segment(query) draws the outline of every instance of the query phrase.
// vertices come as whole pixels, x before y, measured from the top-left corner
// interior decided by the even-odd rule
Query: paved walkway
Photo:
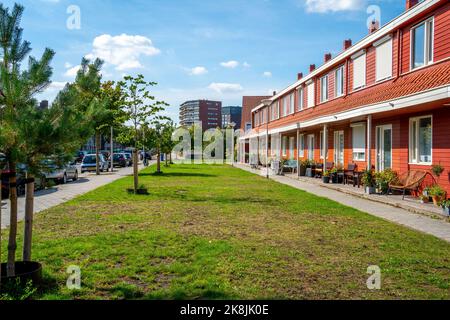
[[[324,188],[316,184],[306,182],[284,176],[276,176],[272,175],[270,178],[280,183],[309,192],[318,196],[325,197],[337,202],[370,214],[415,230],[435,236],[450,243],[450,223],[444,220],[435,219],[419,214],[413,213],[407,210],[376,202],[358,197],[335,190]],[[259,170],[253,170],[247,166],[243,165],[235,165],[240,169],[260,175],[264,173]]]
[[[96,177],[95,173],[84,174],[80,176],[79,180],[75,182],[70,182],[65,185],[59,185],[53,188],[36,192],[35,196],[34,209],[35,213],[37,213],[66,202],[78,196],[86,193],[124,177],[132,174],[133,167],[128,167],[126,168],[115,168],[115,173],[108,172]],[[9,204],[9,200],[4,200],[2,204],[1,217],[1,228],[6,228],[9,224],[10,219]],[[25,197],[20,197],[18,203],[18,220],[22,221],[24,217]],[[150,165],[156,162],[153,160]],[[139,169],[143,169],[142,165]]]

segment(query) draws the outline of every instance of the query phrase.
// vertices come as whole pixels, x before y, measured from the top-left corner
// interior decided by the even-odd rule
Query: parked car
[[[84,158],[81,164],[81,173],[92,171],[96,171],[96,155],[94,154],[89,154],[84,157]],[[100,172],[108,171],[109,169],[109,164],[108,162],[103,155],[104,154],[100,154],[99,157],[99,164]]]
[[[124,153],[125,156],[127,160],[127,166],[132,166],[133,164],[132,154],[128,153]]]
[[[121,153],[119,153],[113,155],[113,165],[116,167],[127,167],[128,165],[128,160],[125,154]]]
[[[66,164],[62,166],[58,166],[54,160],[48,159],[43,162],[44,169],[43,178],[48,181],[48,180],[52,180],[58,183],[65,184],[69,181],[67,180],[78,181],[78,168],[75,161]]]
[[[24,196],[26,191],[26,178],[27,166],[23,164],[19,164],[16,166],[16,170],[17,192],[18,196]],[[4,164],[0,158],[2,175],[1,180],[1,199],[8,199],[10,194],[9,181],[9,170],[5,169]],[[35,177],[35,191],[45,189],[46,185],[45,178],[41,177]]]

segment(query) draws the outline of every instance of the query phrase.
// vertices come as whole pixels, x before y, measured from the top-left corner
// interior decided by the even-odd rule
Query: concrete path
[[[429,234],[444,240],[450,243],[450,223],[444,220],[435,219],[422,215],[413,213],[404,209],[394,207],[380,203],[375,202],[330,189],[324,188],[318,185],[283,176],[279,176],[271,175],[270,178],[280,183],[299,189],[303,190],[315,195],[328,198],[334,201],[384,219],[421,232]],[[247,166],[241,165],[235,165],[240,169],[260,175],[262,174],[260,170],[253,170]]]
[[[59,185],[53,188],[36,192],[35,196],[34,209],[35,213],[37,213],[66,202],[78,196],[86,193],[110,183],[126,176],[132,175],[133,167],[129,167],[125,168],[115,168],[115,173],[107,172],[97,176],[93,173],[81,174],[79,180],[75,182],[70,182],[65,185]],[[2,204],[1,217],[1,228],[5,228],[9,226],[10,219],[9,204],[9,200],[4,200]],[[18,220],[21,221],[24,219],[24,213],[25,201],[24,197],[20,197],[18,204]],[[156,161],[151,161],[150,165],[154,164]],[[144,168],[141,164],[140,169]]]

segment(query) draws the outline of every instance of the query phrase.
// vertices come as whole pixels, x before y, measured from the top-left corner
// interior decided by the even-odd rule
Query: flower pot
[[[435,206],[440,206],[441,200],[442,202],[442,197],[440,196],[432,196],[433,202]]]
[[[328,176],[324,176],[323,178],[322,176],[323,182],[323,183],[328,184],[330,183],[330,177]]]
[[[366,194],[372,195],[370,194],[376,194],[376,187],[365,187]]]
[[[444,207],[443,210],[443,214],[447,216],[450,216],[450,208],[448,207]]]
[[[306,168],[305,176],[306,175],[308,177],[312,178],[314,177],[313,173],[313,169],[311,168]]]
[[[19,262],[21,261],[15,263],[15,272],[17,274],[13,277],[7,277],[6,273],[7,266],[6,262],[1,264],[1,286],[6,285],[10,283],[14,285],[18,281],[23,285],[27,284],[27,282],[31,280],[34,286],[37,286],[42,283],[42,265],[37,262]]]
[[[304,166],[300,166],[299,175],[300,176],[306,176],[306,172],[307,168]]]
[[[337,174],[333,174],[332,173],[331,178],[333,184],[338,184],[339,181],[338,176]]]

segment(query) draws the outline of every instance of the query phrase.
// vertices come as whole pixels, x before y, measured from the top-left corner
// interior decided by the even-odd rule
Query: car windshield
[[[83,163],[88,164],[96,163],[96,158],[93,154],[92,156],[88,156],[84,157],[83,162]]]
[[[114,160],[118,160],[123,158],[123,155],[121,154],[114,154]]]
[[[126,158],[130,159],[131,158],[131,154],[125,154]]]

